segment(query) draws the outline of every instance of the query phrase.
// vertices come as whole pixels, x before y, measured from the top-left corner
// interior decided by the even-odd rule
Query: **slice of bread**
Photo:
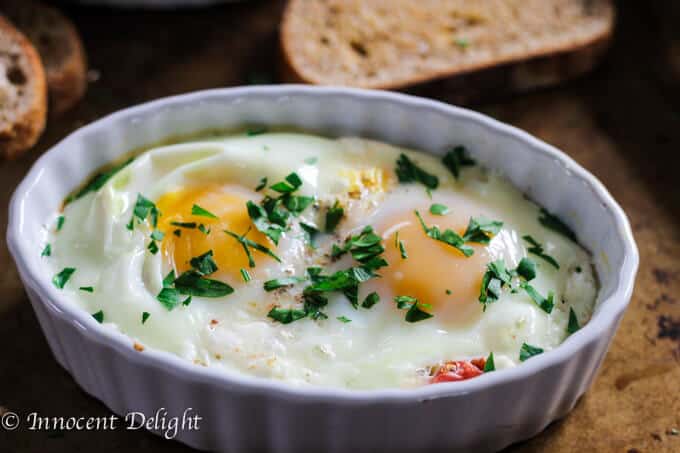
[[[544,60],[535,68],[525,66],[513,75],[518,90],[549,84],[590,68],[605,47],[614,27],[614,7],[610,0],[295,0],[289,0],[280,31],[285,80],[328,85],[345,85],[371,88],[394,89],[442,78],[477,72],[484,69],[520,63],[543,57],[557,55],[564,61],[565,53],[580,71],[567,67],[564,76],[554,72],[564,65],[552,65]],[[583,63],[577,60],[582,51],[585,57]]]
[[[10,23],[0,16],[0,157],[9,158],[17,157],[24,151],[34,145],[40,136],[45,126],[47,107],[47,90],[44,69],[37,52],[29,40]]]
[[[45,68],[49,92],[49,115],[58,115],[69,109],[83,97],[87,87],[87,66],[86,57],[80,37],[74,25],[59,11],[40,2],[32,0],[0,0],[0,11],[28,37],[40,53]]]

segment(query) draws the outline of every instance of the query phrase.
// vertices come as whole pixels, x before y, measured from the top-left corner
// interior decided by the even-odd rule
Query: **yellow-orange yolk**
[[[391,287],[395,295],[408,295],[416,298],[422,303],[432,305],[424,310],[443,317],[448,321],[465,321],[476,314],[482,313],[478,299],[481,282],[490,258],[484,246],[478,244],[468,243],[474,250],[474,255],[467,257],[450,245],[433,239],[427,236],[415,215],[411,212],[396,219],[389,219],[386,227],[379,227],[378,231],[383,235],[385,251],[384,255],[390,266],[379,270],[386,284]],[[469,220],[455,215],[435,216],[425,212],[420,212],[428,228],[437,225],[442,232],[448,228],[462,235]],[[403,242],[408,258],[403,259],[394,239],[398,230],[398,239]]]
[[[159,229],[165,234],[162,244],[161,250],[170,267],[180,273],[191,268],[190,259],[212,250],[214,259],[219,270],[214,274],[215,278],[225,277],[240,278],[240,269],[249,269],[248,259],[242,246],[238,241],[223,231],[228,230],[242,236],[250,228],[246,238],[264,245],[274,250],[275,246],[265,235],[255,229],[247,212],[246,203],[250,199],[232,189],[217,186],[197,187],[187,188],[165,194],[155,203],[162,214],[159,220]],[[182,228],[174,225],[170,222],[192,222],[197,225],[204,224],[211,232],[206,234],[197,228]],[[193,205],[198,205],[219,218],[215,219],[191,214]],[[270,260],[272,258],[253,250],[253,255],[257,263]],[[181,232],[179,237],[173,233],[178,228]]]

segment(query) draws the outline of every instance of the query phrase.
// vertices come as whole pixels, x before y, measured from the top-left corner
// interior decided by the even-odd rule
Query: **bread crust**
[[[5,34],[18,44],[28,63],[29,69],[27,76],[32,79],[33,89],[32,101],[24,111],[18,114],[14,122],[0,131],[0,156],[6,159],[14,159],[22,154],[37,142],[45,127],[47,112],[47,84],[43,65],[37,51],[26,37],[4,18],[0,15],[0,33]]]
[[[73,23],[58,10],[41,2],[32,0],[0,0],[0,6],[4,6],[8,17],[33,43],[39,52],[46,52],[41,47],[38,36],[41,30],[37,30],[35,24],[40,16],[48,17],[58,25],[60,34],[68,41],[70,52],[55,65],[51,65],[47,56],[42,55],[45,66],[46,78],[49,91],[49,107],[48,111],[50,116],[58,116],[73,107],[85,94],[87,87],[87,63],[86,54],[78,32]]]
[[[491,61],[484,61],[459,67],[452,67],[442,70],[425,71],[419,75],[401,79],[396,79],[382,83],[357,83],[352,86],[375,89],[396,90],[437,80],[476,73],[501,67],[507,70],[515,66],[530,65],[534,62],[540,60],[545,64],[546,60],[554,55],[556,59],[564,59],[566,55],[573,61],[577,61],[580,55],[584,55],[584,61],[577,66],[582,67],[587,66],[581,73],[591,69],[598,59],[592,56],[599,57],[606,49],[611,40],[615,22],[615,9],[613,4],[607,0],[610,25],[600,34],[591,36],[581,41],[529,51],[520,54],[516,53]],[[316,84],[321,85],[329,83],[314,77],[295,64],[292,44],[288,38],[291,34],[290,30],[295,3],[301,0],[289,0],[285,8],[280,29],[280,75],[284,82]],[[568,75],[562,78],[558,74],[554,74],[552,78],[561,80],[573,77]],[[517,83],[521,85],[532,86],[531,81],[527,80],[526,83]]]

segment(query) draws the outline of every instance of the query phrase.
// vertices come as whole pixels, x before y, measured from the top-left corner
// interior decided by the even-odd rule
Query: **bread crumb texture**
[[[301,79],[314,83],[377,87],[401,85],[554,53],[575,50],[608,37],[613,26],[614,12],[611,0],[455,0],[290,0],[282,28],[283,50],[289,64]]]

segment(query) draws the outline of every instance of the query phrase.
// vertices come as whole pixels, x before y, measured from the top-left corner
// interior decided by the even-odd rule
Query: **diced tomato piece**
[[[440,366],[432,377],[430,382],[435,383],[459,381],[476,377],[482,374],[486,361],[484,358],[481,358],[468,361],[450,361],[446,362]]]

